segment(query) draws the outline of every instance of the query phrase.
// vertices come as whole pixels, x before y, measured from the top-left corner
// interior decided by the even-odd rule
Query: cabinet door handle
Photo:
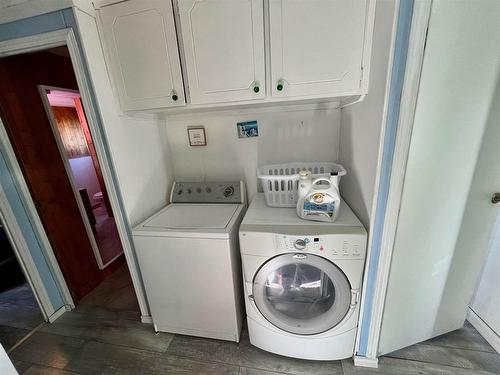
[[[491,202],[494,204],[500,203],[500,192],[495,192],[497,193],[494,193],[491,199]]]
[[[253,90],[255,93],[259,93],[260,89],[260,85],[259,81],[254,81],[253,84]]]
[[[284,81],[283,79],[279,79],[277,83],[276,89],[279,91],[282,91],[284,87]]]
[[[178,100],[178,96],[175,90],[172,90],[171,93],[171,97],[173,101],[177,101]]]

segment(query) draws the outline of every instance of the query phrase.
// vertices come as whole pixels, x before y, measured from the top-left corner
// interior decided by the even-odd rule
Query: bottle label
[[[320,212],[324,214],[326,214],[332,217],[335,211],[335,203],[330,203],[318,204],[308,201],[304,201],[303,209],[306,211],[306,214],[313,214],[313,212]]]

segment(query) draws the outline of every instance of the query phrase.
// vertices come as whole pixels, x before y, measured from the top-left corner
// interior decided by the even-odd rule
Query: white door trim
[[[360,342],[360,338],[363,327],[363,322],[364,310],[367,308],[366,303],[366,295],[368,283],[368,276],[371,260],[371,253],[373,238],[373,229],[375,225],[375,221],[377,208],[377,197],[379,193],[380,183],[380,176],[382,168],[382,157],[384,146],[385,134],[388,109],[388,104],[390,93],[391,77],[394,57],[395,43],[398,23],[399,5],[400,1],[396,0],[394,6],[394,12],[392,26],[392,31],[388,63],[388,69],[385,86],[385,94],[381,124],[381,130],[378,151],[378,158],[376,171],[376,175],[371,212],[370,221],[369,225],[371,229],[369,230],[368,237],[367,252],[362,285],[361,296],[360,310],[355,347],[355,353],[358,353]],[[377,357],[369,358],[362,356],[354,355],[354,366],[374,368],[378,368],[378,361]]]
[[[376,276],[375,293],[373,297],[373,301],[369,331],[366,358],[373,361],[377,360],[381,327],[394,244],[399,216],[400,207],[412,132],[424,54],[432,1],[415,1],[414,4],[407,56],[406,68],[400,105],[400,112],[398,122],[393,162],[390,180],[389,194],[387,199],[383,230],[381,236],[380,254]]]
[[[111,167],[111,161],[108,156],[106,143],[102,137],[98,117],[92,101],[92,93],[87,81],[86,77],[83,59],[73,31],[69,28],[41,34],[0,42],[0,57],[29,52],[37,51],[58,46],[66,45],[69,51],[81,98],[96,151],[101,167],[105,184],[108,189],[108,194],[115,218],[120,238],[140,308],[142,316],[150,316],[149,310],[139,271],[135,262],[135,258],[127,221],[121,208],[118,186],[116,185]],[[75,306],[72,299],[55,257],[52,251],[39,217],[26,187],[23,192],[24,198],[32,204],[27,206],[30,214],[37,218],[40,224],[37,228],[39,234],[47,240],[44,244],[48,253],[52,255],[48,260],[55,271],[56,276],[64,291],[64,297],[68,305]],[[23,175],[15,174],[18,180],[20,176],[25,183]],[[17,159],[13,160],[17,165]],[[9,155],[15,158],[14,154]]]
[[[472,325],[490,345],[494,348],[497,353],[500,353],[500,336],[492,329],[488,325],[488,324],[477,315],[472,308],[469,307],[467,315],[467,319]]]
[[[75,307],[73,300],[46,233],[37,211],[30,192],[5,128],[1,118],[0,119],[0,147],[4,153],[7,165],[10,170],[19,190],[19,194],[27,211],[27,213],[33,225],[46,257],[55,279],[60,288],[64,303],[71,309]],[[33,264],[34,271],[30,268],[26,268],[27,279],[32,281],[32,287],[36,296],[40,297],[47,294],[45,287],[40,278],[31,254],[32,253],[23,253],[17,258],[21,261]],[[18,226],[14,216],[6,216],[4,223],[5,227]],[[14,236],[13,243],[21,249],[26,242],[20,231],[20,237]],[[9,203],[6,199],[0,207],[3,212],[13,212]],[[48,299],[41,302],[44,307],[48,302],[51,307],[47,312],[47,316],[51,316],[48,312],[53,310],[52,305]]]
[[[3,189],[0,184],[0,220],[3,224],[4,230],[10,242],[14,253],[26,279],[31,288],[46,322],[50,316],[54,314],[55,310],[50,300],[46,289],[42,281],[32,257],[27,244]]]
[[[53,323],[55,321],[67,311],[72,309],[65,306],[62,306],[51,315],[48,320],[49,323]]]

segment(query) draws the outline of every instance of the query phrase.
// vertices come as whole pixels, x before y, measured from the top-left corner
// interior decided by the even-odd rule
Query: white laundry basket
[[[308,163],[302,162],[294,163],[266,165],[258,168],[257,175],[260,180],[265,196],[266,205],[273,207],[296,207],[298,196],[298,184],[300,171],[307,170],[311,171],[313,178],[324,176],[328,176],[333,172],[337,172],[339,177],[346,175],[346,171],[342,165],[329,162],[312,162]]]

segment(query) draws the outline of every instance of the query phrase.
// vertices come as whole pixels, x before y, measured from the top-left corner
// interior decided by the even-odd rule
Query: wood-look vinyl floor
[[[278,374],[357,375],[385,374],[390,375],[431,375],[500,374],[500,357],[468,322],[462,329],[420,344],[403,349],[381,358],[379,369],[355,368],[351,359],[340,361],[308,361],[284,357],[265,352],[252,346],[244,329],[241,343],[236,343],[163,333],[155,334],[151,325],[142,324],[139,319],[139,313],[126,268],[122,268],[82,301],[78,308],[65,314],[54,323],[43,326],[9,355],[19,372],[25,374],[193,374],[274,375]]]

